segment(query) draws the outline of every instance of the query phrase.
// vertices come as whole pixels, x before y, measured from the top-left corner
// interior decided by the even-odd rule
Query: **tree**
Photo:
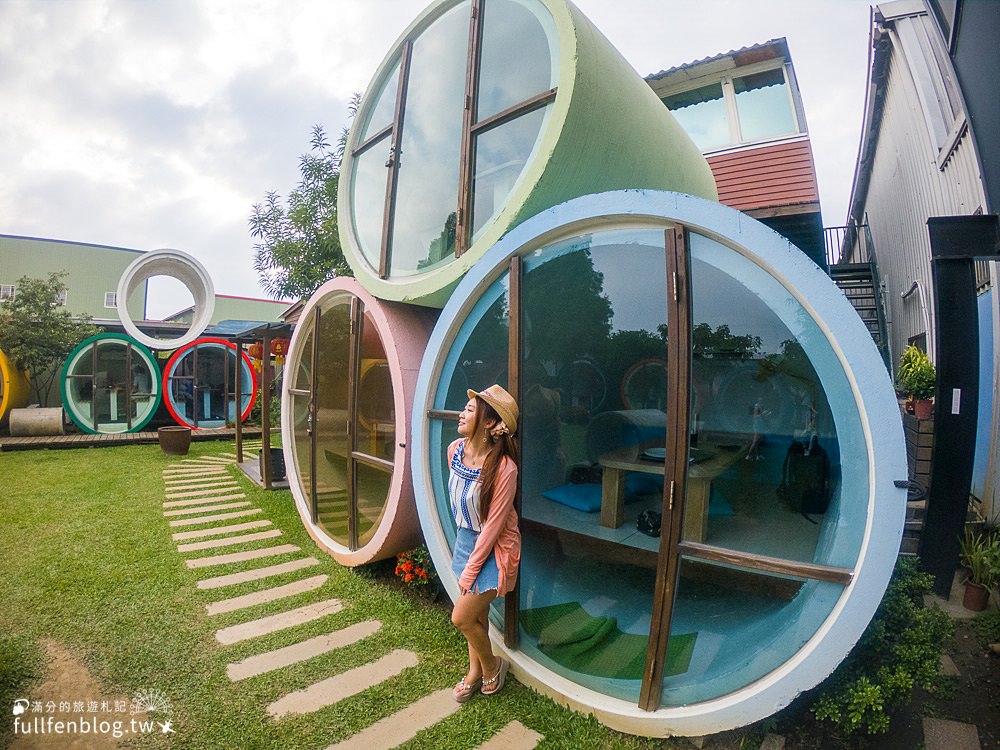
[[[34,391],[42,403],[47,403],[55,377],[64,360],[82,340],[98,333],[100,329],[90,323],[91,317],[85,314],[75,319],[58,300],[67,288],[64,282],[65,272],[50,273],[46,280],[23,277],[17,281],[15,297],[0,305],[0,347],[13,361],[18,368],[28,371]]]
[[[286,206],[275,191],[268,192],[263,203],[254,204],[248,223],[251,236],[259,240],[254,246],[254,267],[258,274],[260,284],[267,294],[277,299],[308,296],[321,284],[332,276],[353,275],[340,246],[337,224],[337,195],[340,165],[347,134],[346,128],[336,146],[331,148],[322,125],[315,125],[312,132],[311,151],[300,158],[301,181],[289,194]],[[356,94],[349,106],[351,117],[357,109],[359,98]]]

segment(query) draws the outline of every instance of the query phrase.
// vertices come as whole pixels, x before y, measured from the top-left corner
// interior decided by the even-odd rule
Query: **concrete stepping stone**
[[[219,456],[202,456],[204,457],[184,459],[184,462],[189,463],[212,464],[229,464],[236,463],[235,458],[232,459]]]
[[[329,746],[326,750],[377,750],[381,748],[393,748],[410,740],[419,732],[439,722],[458,711],[462,706],[453,699],[451,687],[427,695],[401,710],[376,722],[360,732],[339,743]]]
[[[319,559],[310,557],[266,567],[201,580],[197,582],[196,587],[200,589],[212,589],[261,579],[299,570],[319,564]]]
[[[265,531],[248,534],[209,540],[178,545],[178,552],[182,553],[229,546],[281,536],[284,533],[279,529],[273,529]]]
[[[257,559],[282,555],[300,551],[300,547],[290,544],[274,546],[246,551],[198,558],[185,561],[188,568],[194,569],[247,561]]]
[[[328,580],[329,575],[323,574],[268,589],[207,604],[206,610],[209,616],[237,610],[295,595],[319,588]]]
[[[242,493],[207,497],[201,497],[184,500],[176,500],[162,503],[163,508],[173,508],[200,505],[204,505],[209,503],[239,499],[247,497]]]
[[[257,520],[245,523],[204,529],[198,530],[174,533],[171,537],[173,541],[180,541],[189,539],[200,538],[222,534],[245,531],[256,528],[271,526],[272,522],[269,520]]]
[[[169,490],[181,490],[196,489],[199,487],[218,487],[225,484],[234,485],[240,484],[236,480],[230,477],[209,477],[210,481],[206,481],[203,479],[182,479],[176,482],[164,482],[164,489]]]
[[[981,745],[976,725],[956,721],[932,718],[923,718],[924,750],[981,750]]]
[[[515,719],[507,724],[491,738],[479,746],[476,750],[532,750],[545,736],[527,727]]]
[[[267,712],[272,718],[280,718],[288,715],[309,713],[338,702],[398,675],[406,669],[416,666],[418,662],[418,656],[410,651],[397,649],[376,661],[320,681],[303,689],[290,693],[267,706]]]
[[[250,657],[227,666],[227,674],[230,680],[235,682],[282,668],[355,643],[377,632],[381,627],[381,621],[363,621],[342,629],[306,640],[283,648]]]
[[[228,645],[282,630],[338,613],[344,609],[343,603],[338,599],[331,599],[310,604],[291,610],[244,623],[220,629],[216,633],[216,640],[223,645]]]
[[[242,501],[240,502],[228,503],[171,510],[164,511],[163,516],[169,517],[194,514],[212,511],[229,510],[251,505],[251,501]]]
[[[228,513],[224,513],[185,519],[174,520],[169,522],[169,527],[178,527],[227,520],[244,517],[261,513],[261,509],[255,508]]]
[[[185,488],[180,492],[167,492],[164,497],[171,499],[175,498],[194,497],[200,495],[205,496],[215,494],[222,494],[236,490],[240,487],[235,481],[230,484],[216,487],[208,488],[201,487],[197,488]]]
[[[213,467],[207,468],[196,468],[186,469],[164,470],[162,475],[164,480],[188,477],[194,477],[216,475],[228,475],[227,469],[223,467],[217,468]]]
[[[216,464],[194,463],[183,463],[179,464],[174,464],[164,468],[161,473],[165,474],[186,473],[212,470],[224,472],[228,471],[228,466]]]

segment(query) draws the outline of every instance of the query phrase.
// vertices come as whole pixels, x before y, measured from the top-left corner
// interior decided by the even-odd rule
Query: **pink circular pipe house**
[[[291,341],[282,390],[282,436],[289,482],[300,516],[313,539],[343,565],[354,566],[385,558],[420,544],[421,538],[409,469],[410,420],[413,392],[421,360],[437,311],[377,300],[352,278],[336,278],[322,285],[305,305]]]

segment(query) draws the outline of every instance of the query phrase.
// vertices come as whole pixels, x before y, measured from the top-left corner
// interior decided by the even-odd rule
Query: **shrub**
[[[931,398],[935,395],[936,377],[936,368],[925,353],[912,344],[904,351],[901,357],[897,377],[897,382],[901,390],[917,400]]]
[[[944,641],[953,634],[954,626],[950,618],[938,608],[923,606],[923,596],[931,590],[932,576],[919,572],[914,558],[900,558],[886,593],[871,623],[847,658],[819,689],[812,710],[818,720],[831,723],[845,735],[864,733],[871,735],[888,732],[890,711],[908,700],[915,686],[930,690],[937,674]]]

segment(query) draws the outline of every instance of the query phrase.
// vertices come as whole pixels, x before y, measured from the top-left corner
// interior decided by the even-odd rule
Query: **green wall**
[[[15,285],[22,276],[45,279],[50,272],[66,271],[67,296],[66,307],[74,315],[88,314],[96,319],[118,319],[117,309],[104,307],[105,292],[115,292],[120,278],[127,267],[142,251],[82,243],[5,235],[0,235],[0,285]],[[129,303],[129,313],[134,320],[144,318],[145,290],[134,294]]]

